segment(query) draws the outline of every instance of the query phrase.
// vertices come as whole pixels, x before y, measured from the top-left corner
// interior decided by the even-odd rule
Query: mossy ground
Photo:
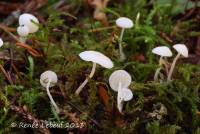
[[[23,122],[32,123],[39,120],[43,120],[55,122],[80,123],[84,124],[84,128],[64,128],[60,129],[52,128],[47,129],[52,133],[66,133],[70,132],[79,133],[105,133],[164,134],[200,134],[200,116],[199,112],[200,106],[199,100],[200,78],[199,53],[197,49],[200,36],[200,8],[199,10],[200,3],[192,1],[188,0],[157,0],[153,1],[145,0],[128,0],[124,1],[116,0],[111,0],[104,11],[107,15],[110,27],[104,29],[100,22],[94,20],[92,14],[92,10],[88,8],[82,0],[71,0],[65,3],[70,6],[69,11],[53,10],[54,4],[58,1],[54,0],[36,13],[42,21],[39,32],[28,37],[27,43],[34,49],[42,55],[40,56],[33,56],[25,49],[15,46],[16,42],[7,34],[1,31],[2,37],[7,41],[1,51],[8,55],[9,59],[2,59],[1,64],[7,73],[11,78],[13,84],[10,84],[8,80],[2,72],[0,76],[0,133],[45,133],[47,130],[11,127],[12,122],[18,123]],[[180,59],[177,65],[171,82],[166,82],[166,73],[162,70],[163,76],[160,83],[153,81],[153,77],[158,64],[159,57],[152,54],[151,49],[159,45],[165,45],[171,47],[177,43],[184,43],[188,46],[190,55],[188,59]],[[124,115],[120,114],[116,107],[116,98],[117,94],[109,87],[108,80],[111,73],[118,69],[123,69],[131,74],[133,81],[130,87],[134,95],[133,99],[124,105]],[[99,51],[111,58],[115,66],[111,69],[105,69],[98,66],[94,77],[89,82],[79,97],[75,96],[74,92],[87,76],[92,68],[92,64],[81,60],[78,55],[81,52],[87,50],[94,50]],[[51,89],[52,96],[62,111],[58,116],[53,110],[46,92],[41,86],[39,80],[40,74],[47,70],[51,70],[57,73],[59,80],[58,84]],[[119,62],[118,47],[118,38],[121,30],[115,26],[115,20],[120,16],[126,16],[132,19],[135,24],[134,28],[126,30],[123,40],[123,46],[127,59],[123,62]],[[168,59],[170,64],[173,58]],[[140,18],[136,19],[139,12]],[[175,57],[176,52],[173,51]]]

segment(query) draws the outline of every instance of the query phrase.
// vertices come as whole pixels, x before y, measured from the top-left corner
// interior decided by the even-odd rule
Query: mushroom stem
[[[59,109],[52,97],[49,90],[50,85],[51,81],[51,79],[49,79],[46,87],[47,93],[51,102],[51,103],[55,109],[58,114],[60,110]]]
[[[122,91],[120,90],[122,90],[121,83],[120,81],[119,85],[118,90],[117,102],[117,106],[120,113],[122,113],[123,105]]]
[[[82,83],[76,91],[75,94],[76,95],[78,96],[79,94],[88,82],[90,78],[91,79],[93,77],[96,69],[96,63],[93,63],[93,66],[90,74],[89,77],[87,77],[83,83]]]
[[[124,61],[126,58],[124,52],[123,53],[122,41],[125,29],[123,28],[122,28],[119,40],[119,51],[120,57],[120,61]]]
[[[154,76],[154,81],[157,81],[158,80],[158,76],[160,72],[160,70],[163,68],[160,67],[158,68],[157,69]]]
[[[176,57],[174,59],[169,72],[168,76],[167,81],[170,81],[172,76],[173,71],[177,61],[181,55],[179,52]]]
[[[19,39],[20,42],[22,43],[26,43],[26,37],[24,37],[20,36]]]
[[[154,81],[157,81],[158,80],[158,76],[160,72],[161,68],[162,69],[161,65],[162,67],[162,59],[163,61],[162,55],[159,60],[159,68],[157,68],[154,76]]]

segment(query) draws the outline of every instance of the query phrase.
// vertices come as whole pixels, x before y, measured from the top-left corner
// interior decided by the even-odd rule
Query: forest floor
[[[100,133],[125,134],[200,134],[200,24],[200,1],[196,0],[12,0],[8,1],[0,0],[0,36],[4,42],[0,52],[0,134],[21,134],[40,133],[44,134],[65,133],[73,134],[80,133],[91,133],[100,134]],[[117,92],[113,91],[109,84],[109,77],[115,70],[126,70],[131,76],[132,82],[129,87],[133,94],[133,98],[130,101],[124,102],[122,112],[119,112],[117,105]],[[79,57],[79,53],[89,50],[94,50],[102,53],[111,59],[114,65],[110,70],[97,65],[94,77],[92,77],[79,95],[75,95],[75,91],[79,86],[89,75],[92,68],[92,63],[83,60]],[[19,14],[30,13],[37,17],[40,23],[38,32],[28,35],[25,43],[19,42],[19,37],[17,33],[18,21]],[[47,70],[54,71],[58,77],[58,81],[55,86],[50,88],[50,93],[61,111],[57,113],[52,106],[49,98],[45,89],[40,83],[40,75]],[[172,51],[174,56],[167,58],[166,70],[161,70],[158,80],[154,80],[154,74],[159,65],[159,56],[152,53],[152,49],[158,46],[168,46]],[[117,27],[115,22],[120,16],[130,18],[135,25],[131,28],[125,30],[122,46],[126,57],[124,61],[119,60],[119,51],[118,42],[120,35],[121,29]],[[167,76],[173,60],[177,53],[173,47],[174,44],[185,44],[189,50],[189,54],[187,58],[181,56],[178,60],[172,76],[172,80],[168,81]]]

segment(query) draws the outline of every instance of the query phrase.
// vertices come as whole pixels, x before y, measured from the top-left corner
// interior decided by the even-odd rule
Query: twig
[[[99,32],[106,30],[113,29],[117,28],[115,27],[117,26],[111,26],[107,27],[103,27],[89,30],[90,33]]]
[[[102,128],[100,124],[94,119],[88,115],[89,118],[97,127]],[[85,113],[73,104],[69,102],[67,102],[67,103],[78,111],[78,112],[83,113]]]
[[[16,113],[17,114],[21,116],[26,120],[31,123],[35,123],[38,124],[38,128],[37,130],[42,134],[50,134],[50,132],[48,128],[43,127],[43,122],[45,122],[34,117],[31,113],[27,112],[24,108],[18,106],[12,105],[10,105],[10,109]]]
[[[185,16],[180,19],[179,21],[182,21],[185,20],[188,18],[195,12],[195,10],[197,9],[197,6],[198,6],[198,0],[195,0],[195,7],[191,9]],[[185,8],[187,8],[186,6]],[[189,2],[189,0],[188,1]],[[186,5],[187,6],[187,5]]]
[[[9,83],[13,85],[13,81],[12,80],[5,70],[1,64],[0,65],[0,69],[3,73],[9,82]]]
[[[40,57],[42,55],[34,49],[28,45],[20,42],[17,42],[16,45],[26,49],[27,51],[28,49],[28,52],[32,55],[36,57]]]
[[[20,42],[20,41],[17,36],[16,36],[10,32],[7,26],[0,24],[0,29],[4,30],[4,32],[5,32],[11,36],[12,38],[18,42]]]

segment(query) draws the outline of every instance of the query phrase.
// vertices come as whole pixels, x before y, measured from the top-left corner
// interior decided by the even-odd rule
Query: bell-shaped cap
[[[133,94],[131,90],[127,88],[123,88],[122,91],[123,100],[125,101],[129,101],[133,98]]]
[[[46,87],[49,81],[50,81],[50,86],[48,87],[52,87],[55,86],[58,80],[56,73],[52,71],[48,70],[48,71],[43,72],[40,77],[40,82],[43,87]]]
[[[19,26],[17,29],[17,34],[18,32],[19,36],[24,37],[28,36],[29,32],[29,28],[25,25],[21,25],[23,26]]]
[[[102,66],[103,67],[107,68],[109,69],[113,67],[113,63],[108,57],[101,53],[96,51],[85,51],[83,52],[82,52],[79,54],[80,58],[86,61],[90,61],[94,63],[96,63]]]
[[[134,25],[132,20],[126,17],[121,17],[116,20],[116,25],[121,28],[132,28],[133,26]]]
[[[130,74],[124,70],[118,70],[114,72],[113,72],[109,78],[109,82],[110,86],[114,91],[118,91],[119,87],[119,85],[120,83],[122,88],[126,88],[130,85],[132,80]]]
[[[171,57],[172,56],[172,52],[171,51],[168,47],[164,46],[160,46],[155,48],[152,50],[152,54],[153,53],[163,57]]]
[[[38,19],[34,16],[31,14],[25,13],[21,15],[20,14],[19,21],[19,25],[24,25],[28,27],[29,29],[29,33],[33,33],[37,32],[39,28],[37,24],[39,24],[39,23]]]
[[[2,39],[0,37],[0,47],[2,47],[4,43]]]
[[[186,45],[182,44],[175,44],[173,47],[175,50],[183,56],[186,57],[188,57],[188,47],[187,49]]]

